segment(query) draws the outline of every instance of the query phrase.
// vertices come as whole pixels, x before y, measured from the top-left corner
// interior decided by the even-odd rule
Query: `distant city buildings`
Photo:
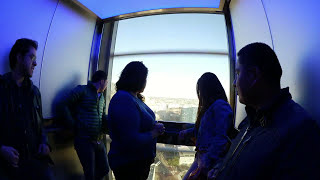
[[[190,167],[194,160],[195,156],[195,154],[194,147],[190,146],[173,145],[163,144],[157,144],[157,157],[155,158],[155,162],[156,166],[154,166],[153,172],[149,174],[149,178],[153,180],[153,179],[180,180],[184,177],[184,176]]]
[[[190,123],[194,123],[196,119],[198,104],[198,99],[189,99],[179,98],[159,97],[146,97],[145,102],[154,112],[156,116],[156,120],[165,121],[183,122]],[[116,93],[115,86],[114,82],[111,85],[111,97]]]
[[[191,107],[187,108],[182,108],[181,111],[181,116],[180,121],[183,122],[194,123],[196,118],[197,112],[197,107]]]
[[[190,123],[194,123],[196,118],[197,112],[198,100],[196,99],[187,99],[177,98],[155,97],[147,97],[146,100],[146,104],[155,112],[156,116],[158,119],[156,120],[166,121],[183,122]]]
[[[195,157],[195,153],[193,152],[179,152],[179,165],[191,165],[193,162]]]

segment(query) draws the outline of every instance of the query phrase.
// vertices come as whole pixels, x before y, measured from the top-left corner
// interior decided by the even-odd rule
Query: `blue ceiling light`
[[[143,11],[160,9],[177,8],[219,8],[220,0],[76,0],[85,6],[93,12],[102,19],[104,19],[120,15],[137,12]]]

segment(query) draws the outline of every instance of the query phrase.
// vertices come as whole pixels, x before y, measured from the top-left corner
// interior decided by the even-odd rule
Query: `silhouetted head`
[[[197,83],[197,88],[196,86],[197,93],[199,100],[199,104],[197,116],[196,125],[197,129],[199,127],[201,119],[204,114],[211,104],[215,102],[216,100],[221,99],[227,102],[228,102],[228,100],[224,89],[222,85],[216,75],[210,72],[207,72],[202,75],[199,79]]]
[[[148,71],[147,67],[141,62],[137,61],[133,61],[128,64],[125,67],[122,71],[119,79],[116,84],[116,90],[124,90],[130,92],[137,93],[141,93],[144,91],[146,84],[147,79]]]
[[[280,89],[280,81],[282,73],[282,69],[280,65],[279,61],[274,51],[267,45],[263,43],[253,43],[248,45],[241,49],[238,53],[238,61],[236,65],[236,71],[237,77],[235,80],[234,85],[237,89],[239,97],[240,102],[244,104],[249,104],[254,103],[255,99],[259,96],[261,96],[262,90],[267,88],[274,89]]]
[[[96,71],[92,76],[91,81],[95,84],[97,85],[98,91],[98,92],[102,92],[105,91],[105,90],[107,86],[107,75],[104,71],[100,70]]]
[[[17,40],[11,49],[9,56],[10,66],[11,70],[12,70],[16,71],[26,77],[32,77],[34,69],[37,64],[36,59],[36,51],[38,47],[38,43],[36,41],[29,39],[23,38]]]

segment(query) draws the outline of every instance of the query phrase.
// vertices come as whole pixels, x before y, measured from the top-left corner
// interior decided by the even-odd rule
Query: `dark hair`
[[[23,38],[21,39],[17,39],[15,43],[11,49],[9,56],[10,66],[10,67],[12,70],[15,69],[17,62],[17,55],[20,54],[23,56],[29,51],[31,47],[35,48],[37,51],[38,45],[37,41],[36,41],[29,39]]]
[[[92,76],[92,77],[91,81],[95,83],[101,80],[106,80],[107,79],[107,75],[104,71],[100,70],[96,71]]]
[[[116,90],[123,90],[131,92],[135,92],[139,91],[143,89],[145,85],[147,76],[148,74],[148,70],[146,66],[141,62],[137,61],[133,61],[128,64],[125,67],[122,71],[119,79],[116,84]]]
[[[198,129],[200,125],[201,119],[204,114],[208,109],[216,100],[221,99],[227,102],[228,102],[228,100],[224,89],[216,75],[210,72],[205,72],[199,79],[197,83],[197,88],[196,86],[197,94],[199,99],[199,103],[195,127]]]
[[[270,84],[271,85],[275,85],[280,87],[280,81],[282,74],[282,69],[278,59],[274,51],[267,45],[263,43],[252,43],[242,48],[238,53],[239,59],[239,63],[246,66],[254,66],[258,67],[261,72],[262,72],[263,76]]]

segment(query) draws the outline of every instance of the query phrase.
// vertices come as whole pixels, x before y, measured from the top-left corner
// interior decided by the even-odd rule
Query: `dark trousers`
[[[151,160],[144,160],[131,163],[128,164],[117,168],[115,169],[113,169],[114,177],[115,175],[116,180],[146,180],[148,177],[150,169],[150,165],[153,163],[153,159]]]
[[[44,161],[36,159],[32,159],[30,160],[24,160],[19,162],[19,167],[15,168],[8,164],[4,162],[1,162],[0,169],[0,180],[50,180],[54,180],[54,177],[52,169],[46,161]]]
[[[103,179],[104,176],[108,174],[109,170],[106,152],[105,144],[101,141],[92,141],[87,139],[81,138],[75,138],[74,146],[80,161],[82,165],[85,177],[86,180],[99,180]]]

